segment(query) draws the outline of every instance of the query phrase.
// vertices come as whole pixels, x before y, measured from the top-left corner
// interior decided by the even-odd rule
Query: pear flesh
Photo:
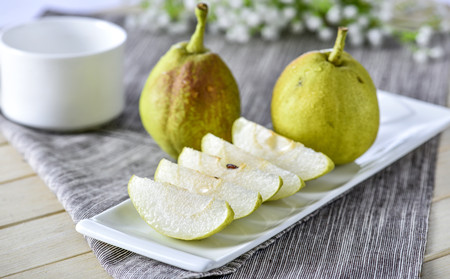
[[[233,221],[234,212],[227,202],[210,197],[193,193],[181,188],[165,183],[156,182],[150,179],[133,176],[128,183],[128,191],[131,201],[141,217],[155,230],[164,235],[174,238],[186,240],[193,240],[206,238],[220,231]]]
[[[277,134],[270,130],[256,123],[241,117],[233,123],[232,134],[233,144],[254,155],[265,159],[284,169],[291,171],[299,176],[305,181],[317,178],[331,171],[334,167],[334,163],[325,155],[310,148],[305,147],[302,143],[297,142]]]
[[[211,155],[220,157],[227,161],[228,161],[237,166],[242,164],[246,164],[250,166],[272,174],[280,176],[283,181],[283,184],[280,190],[272,197],[268,200],[276,200],[290,196],[296,193],[305,186],[304,182],[299,176],[279,167],[264,159],[257,157],[226,141],[212,134],[206,134],[202,140],[202,151]]]
[[[225,200],[231,207],[234,212],[234,219],[239,219],[249,215],[261,205],[262,201],[261,195],[257,192],[252,190],[246,189],[238,185],[225,181],[220,178],[206,175],[199,172],[176,164],[162,158],[155,173],[155,181],[169,183],[186,189],[191,192],[199,194],[213,197],[217,199]]]
[[[197,28],[190,41],[176,44],[161,58],[151,72],[142,91],[139,103],[139,111],[143,126],[161,148],[172,157],[176,159],[184,146],[200,149],[201,139],[208,131],[231,141],[231,129],[233,121],[240,116],[240,99],[238,86],[230,70],[220,57],[206,49],[203,44],[203,37],[208,9],[206,4],[201,3],[197,5],[196,13],[198,21]]]
[[[282,186],[283,182],[280,176],[259,170],[260,169],[250,167],[246,164],[242,164],[238,166],[234,165],[219,157],[210,155],[200,151],[185,147],[178,158],[178,165],[193,169],[211,176],[215,176],[221,178],[226,181],[239,185],[250,190],[260,192],[263,202],[273,197],[279,190]]]
[[[336,164],[345,164],[353,161],[364,153],[374,143],[379,127],[379,110],[376,89],[369,74],[362,65],[349,54],[343,50],[347,28],[340,28],[335,46],[332,50],[317,51],[305,53],[290,63],[281,74],[274,87],[271,106],[272,121],[275,132],[303,144],[308,147],[325,154]]]

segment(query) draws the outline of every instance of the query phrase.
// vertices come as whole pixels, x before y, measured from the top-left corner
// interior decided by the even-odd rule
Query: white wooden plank
[[[450,234],[449,236],[450,228],[450,198],[448,198],[432,203],[429,221],[429,228],[427,246],[425,254],[425,259],[434,258],[433,254],[441,253],[447,250],[450,252]]]
[[[0,228],[9,225],[18,223],[27,220],[57,212],[60,212],[64,210],[62,206],[53,194],[43,182],[40,178],[36,176],[22,179],[0,185]]]
[[[19,178],[32,175],[34,174],[34,172],[29,165],[25,162],[23,158],[12,146],[8,145],[2,145],[0,148],[0,183],[2,183],[13,180]]]
[[[42,218],[0,230],[0,277],[16,273],[64,259],[85,253],[91,251],[82,235],[75,231],[74,224],[68,214],[65,212]]]
[[[104,279],[111,278],[100,265],[92,252],[89,252],[78,256],[43,266],[5,277],[9,279],[26,279],[30,278],[37,279],[57,278],[74,279],[82,278],[99,279]]]
[[[421,278],[426,279],[438,279],[449,278],[450,276],[450,255],[448,255],[443,257],[424,263],[422,269]]]
[[[441,134],[440,143],[438,153],[435,182],[434,196],[433,200],[436,201],[445,198],[450,197],[450,189],[449,185],[450,177],[450,128]]]

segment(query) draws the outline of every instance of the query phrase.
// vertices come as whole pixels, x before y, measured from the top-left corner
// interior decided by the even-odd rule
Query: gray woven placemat
[[[233,278],[414,278],[419,276],[426,243],[429,210],[434,182],[434,174],[438,139],[434,138],[398,161],[359,185],[347,194],[261,245],[221,268],[202,274],[176,268],[90,238],[86,239],[103,266],[114,278],[190,278],[217,275]],[[73,134],[48,133],[19,126],[0,116],[0,127],[3,134],[21,153],[56,195],[75,222],[95,215],[127,198],[126,184],[132,174],[152,177],[159,160],[166,156],[142,128],[138,114],[138,100],[140,92],[150,70],[171,44],[187,38],[173,37],[129,30],[126,52],[125,73],[127,104],[124,114],[116,120],[95,131]],[[220,37],[207,36],[206,46],[220,54],[232,70],[240,85],[243,116],[270,127],[270,108],[271,90],[281,70],[293,59],[305,51],[330,47],[329,43],[322,43],[307,35],[295,37],[287,37],[271,44],[256,40],[244,45],[225,43]],[[441,105],[446,104],[449,57],[424,65],[414,63],[404,49],[392,44],[379,49],[348,49],[370,72],[378,88]],[[440,44],[446,49],[450,49],[450,38],[440,38]]]

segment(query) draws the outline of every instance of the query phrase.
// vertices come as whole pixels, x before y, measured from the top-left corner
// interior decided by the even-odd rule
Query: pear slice
[[[202,138],[202,151],[211,155],[221,157],[226,161],[237,166],[245,164],[251,167],[257,168],[263,171],[280,176],[283,181],[283,184],[280,190],[272,197],[268,200],[275,200],[287,197],[293,195],[306,185],[303,180],[297,175],[281,168],[259,157],[257,157],[226,141],[209,133]]]
[[[334,163],[328,156],[305,146],[301,143],[294,141],[278,134],[273,131],[262,126],[254,122],[249,121],[241,117],[233,123],[232,132],[233,144],[254,155],[263,158],[284,169],[296,174],[306,181],[314,179],[323,175],[334,169]]]
[[[227,182],[220,178],[211,176],[198,172],[198,171],[180,166],[165,159],[162,159],[158,166],[154,177],[156,181],[169,183],[186,189],[191,192],[224,200],[229,203],[234,212],[234,219],[238,219],[247,216],[257,209],[262,204],[262,197],[258,192],[246,189],[238,185],[228,182]]]
[[[133,176],[128,183],[128,191],[131,201],[141,217],[154,229],[160,233],[173,238],[188,240],[202,239],[212,235],[218,232],[228,225],[233,219],[234,214],[233,211],[227,202],[210,197],[193,193],[181,188],[168,184],[156,182],[150,179]]]
[[[247,189],[259,192],[261,194],[263,202],[274,196],[282,186],[283,182],[280,176],[259,170],[259,169],[250,167],[246,164],[242,164],[238,166],[233,165],[219,157],[213,156],[200,151],[195,150],[191,148],[185,147],[182,151],[178,158],[178,165],[193,169],[211,176],[215,176],[221,178],[226,181],[239,185]]]

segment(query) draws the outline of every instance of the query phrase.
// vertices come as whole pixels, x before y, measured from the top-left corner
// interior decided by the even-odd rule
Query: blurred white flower
[[[444,56],[444,51],[442,47],[438,46],[431,48],[429,52],[429,56],[434,59],[440,58]]]
[[[381,30],[376,28],[372,28],[374,29],[370,29],[367,33],[367,38],[370,44],[374,46],[379,46],[382,44],[383,40],[383,34]]]
[[[259,1],[255,3],[254,9],[257,14],[258,14],[262,19],[265,15],[271,8],[266,5],[266,4],[261,1]]]
[[[354,34],[360,34],[362,33],[362,29],[360,25],[357,23],[352,23],[347,26],[348,30],[349,36],[352,36]]]
[[[189,30],[188,25],[187,23],[183,22],[175,22],[177,23],[173,23],[167,26],[167,29],[168,33],[173,34],[181,34],[185,33]]]
[[[247,26],[241,24],[237,25],[236,25],[226,31],[226,37],[228,40],[237,42],[242,43],[248,42],[250,38],[250,34],[248,29]]]
[[[419,32],[420,33],[422,34],[431,36],[433,33],[434,32],[432,27],[428,25],[423,25],[425,26],[420,27]]]
[[[291,31],[295,34],[299,34],[303,32],[304,30],[304,26],[302,22],[298,21],[294,22],[293,22],[290,27]]]
[[[170,16],[166,13],[160,13],[156,18],[155,22],[158,28],[159,27],[166,27],[170,22]]]
[[[343,8],[343,14],[344,18],[348,19],[352,19],[356,17],[358,13],[358,8],[356,6],[352,5],[348,5]]]
[[[279,35],[279,30],[273,26],[266,26],[262,28],[261,33],[262,37],[267,40],[273,40],[278,39]]]
[[[297,12],[295,8],[291,7],[286,7],[282,9],[283,18],[288,21],[292,19],[296,16]]]
[[[415,40],[419,46],[426,46],[430,44],[431,38],[433,34],[433,29],[429,26],[422,26],[419,30]]]
[[[265,22],[269,24],[273,24],[275,25],[282,19],[280,15],[278,10],[274,9],[268,9],[264,15],[263,17],[264,21]]]
[[[333,37],[333,32],[331,28],[326,27],[322,27],[319,31],[318,36],[320,40],[324,41],[328,41],[332,39]]]
[[[323,24],[322,19],[314,15],[307,14],[305,17],[305,24],[308,30],[313,31],[315,31],[319,29],[322,25]]]
[[[132,29],[138,27],[139,25],[138,17],[135,15],[130,15],[125,18],[125,22],[124,23],[126,28]]]
[[[421,49],[420,49],[413,53],[413,58],[416,62],[420,63],[424,63],[427,62],[428,58],[428,56],[425,50]]]
[[[225,7],[226,6],[220,5],[216,5],[214,10],[217,17],[220,17],[225,14],[229,12],[228,11]]]
[[[258,35],[267,40],[276,40],[285,29],[294,34],[301,33],[306,29],[316,34],[319,39],[327,41],[335,37],[336,26],[346,25],[349,29],[348,38],[349,45],[359,46],[367,42],[371,45],[378,46],[382,44],[384,38],[389,37],[399,38],[412,45],[413,49],[419,47],[418,51],[414,52],[414,60],[424,62],[432,58],[438,58],[444,56],[444,50],[441,46],[429,47],[435,31],[446,34],[450,33],[450,12],[444,4],[424,0],[416,1],[400,0],[409,5],[400,5],[396,2],[387,0],[373,1],[362,0],[360,1],[326,0],[327,4],[332,4],[329,8],[322,4],[318,10],[318,5],[311,0],[207,0],[210,8],[207,27],[209,32],[216,33],[223,32],[228,40],[239,42],[247,42],[254,35]],[[121,0],[127,3],[141,4],[143,8],[142,13],[128,15],[125,19],[125,27],[130,28],[140,28],[152,31],[164,30],[173,34],[185,33],[190,30],[195,19],[193,11],[200,0],[172,0],[169,6],[167,0]],[[434,28],[422,25],[416,34],[403,29],[391,20],[399,16],[405,18],[411,13],[425,8],[432,7],[433,24]]]
[[[360,26],[364,28],[368,27],[368,26],[370,22],[369,18],[368,17],[368,16],[363,15],[359,17],[358,16],[357,22]]]
[[[448,19],[443,20],[440,25],[439,28],[442,32],[446,33],[450,32],[450,19],[446,18]]]
[[[247,8],[244,8],[241,12],[241,16],[247,24],[247,25],[251,27],[255,27],[259,25],[261,23],[261,19],[257,13]]]
[[[184,5],[187,10],[194,10],[197,4],[197,1],[195,0],[183,0]]]
[[[355,46],[359,46],[363,44],[364,42],[364,36],[362,32],[361,28],[358,24],[354,23],[355,24],[350,24],[348,27],[348,38],[351,45]]]
[[[138,19],[139,25],[141,26],[145,29],[152,31],[156,31],[158,30],[158,26],[155,24],[153,23],[155,22],[158,15],[158,12],[155,10],[149,10],[144,13],[141,14]]]
[[[145,21],[146,20],[154,20],[158,15],[160,11],[159,11],[155,9],[149,9],[140,14],[140,16],[141,20]]]
[[[222,29],[226,29],[232,26],[236,21],[236,15],[232,13],[225,13],[218,17],[218,24]]]
[[[213,34],[219,34],[220,30],[221,30],[220,27],[217,22],[213,22],[209,23],[207,27],[209,32]]]
[[[394,1],[382,1],[380,7],[377,17],[382,21],[387,22],[391,20],[393,16],[394,12]]]
[[[338,24],[341,20],[341,11],[339,6],[335,5],[336,6],[331,7],[326,14],[326,20],[330,23],[334,24]]]
[[[241,8],[243,3],[243,0],[229,0],[228,2],[232,8],[238,9],[236,8]]]
[[[354,46],[361,46],[364,42],[364,36],[362,34],[358,34],[353,36],[349,39],[351,45]]]

